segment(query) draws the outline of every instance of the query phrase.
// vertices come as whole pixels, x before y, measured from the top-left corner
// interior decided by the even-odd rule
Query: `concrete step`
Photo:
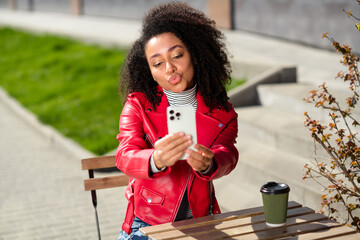
[[[308,84],[298,84],[288,83],[284,84],[275,84],[261,85],[256,88],[262,105],[235,109],[238,115],[239,134],[236,145],[240,154],[239,164],[232,174],[232,183],[226,188],[231,190],[237,196],[236,187],[241,188],[245,186],[254,203],[259,204],[259,199],[261,199],[260,188],[263,184],[269,181],[285,182],[291,187],[290,200],[294,200],[316,209],[321,209],[321,198],[323,187],[329,185],[323,178],[317,179],[322,185],[310,179],[302,180],[305,170],[303,165],[307,164],[311,165],[315,154],[315,145],[309,130],[304,126],[305,117],[303,112],[308,112],[312,118],[319,120],[325,125],[330,119],[327,111],[315,108],[313,104],[307,103],[302,99],[309,96],[309,91],[318,87]],[[349,95],[349,90],[345,88],[336,88],[332,85],[328,88],[340,102],[344,102]],[[323,148],[316,144],[316,157],[321,160],[330,158]],[[360,116],[360,108],[353,111],[355,117]]]
[[[255,205],[261,204],[261,198],[260,189],[263,184],[269,181],[283,182],[289,185],[291,189],[289,199],[294,200],[311,207],[315,209],[320,209],[320,205],[322,192],[321,191],[322,187],[310,179],[306,180],[302,179],[305,172],[304,165],[310,163],[309,159],[290,154],[275,148],[268,146],[257,141],[250,140],[245,143],[238,143],[237,146],[239,150],[240,156],[238,164],[235,170],[231,174],[232,182],[228,184],[227,189],[232,189],[232,195],[241,202],[244,197],[243,193],[238,190],[244,188],[248,191],[245,196],[252,196]]]
[[[314,103],[308,103],[302,99],[309,97],[311,90],[318,90],[319,93],[321,91],[317,86],[308,84],[290,83],[285,83],[283,84],[274,84],[260,85],[257,89],[260,101],[262,106],[271,106],[300,115],[304,115],[304,112],[308,112],[311,117],[326,123],[330,120],[329,115],[329,111],[320,108],[316,108]],[[341,88],[339,84],[337,86],[331,85],[328,88],[329,92],[335,97],[342,107],[346,105],[346,100],[351,94],[350,90],[349,90],[344,83]],[[359,119],[360,113],[360,108],[356,108],[352,110],[354,117]]]
[[[250,138],[258,142],[269,146],[270,147],[286,152],[308,158],[312,158],[314,155],[314,142],[304,124],[305,117],[302,115],[297,115],[274,107],[270,107],[255,106],[255,107],[239,108],[235,109],[238,114],[238,123],[239,133],[238,142],[241,144],[246,143]],[[323,154],[323,152],[320,148],[318,154]]]

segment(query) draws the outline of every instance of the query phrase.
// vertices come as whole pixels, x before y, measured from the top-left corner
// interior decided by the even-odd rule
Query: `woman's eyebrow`
[[[173,46],[168,49],[168,52],[170,52],[176,48],[178,47],[183,48],[184,48],[184,47],[178,44],[177,44]],[[160,56],[160,55],[161,54],[157,53],[153,55],[149,58],[151,61],[152,58]]]
[[[182,48],[184,47],[178,44],[177,44],[173,46],[168,49],[168,52],[170,52],[176,48],[178,47]]]

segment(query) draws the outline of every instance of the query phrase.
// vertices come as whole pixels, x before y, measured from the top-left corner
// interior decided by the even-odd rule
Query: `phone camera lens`
[[[172,116],[171,115],[170,120],[174,120],[175,118],[176,117]]]
[[[170,114],[174,114],[174,110],[170,110],[169,112]]]
[[[178,111],[176,114],[177,118],[178,117],[181,115]]]

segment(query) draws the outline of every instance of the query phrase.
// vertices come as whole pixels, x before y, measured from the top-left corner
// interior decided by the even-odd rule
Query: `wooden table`
[[[270,228],[266,226],[264,216],[263,207],[258,207],[224,213],[216,215],[170,223],[142,228],[139,230],[152,240],[169,239],[179,239],[183,240],[188,239],[208,240],[217,239],[338,239],[360,239],[360,234],[356,233],[355,229],[346,226],[342,226],[338,223],[321,214],[317,213],[312,209],[303,206],[291,200],[288,205],[288,215],[286,225],[282,227]]]

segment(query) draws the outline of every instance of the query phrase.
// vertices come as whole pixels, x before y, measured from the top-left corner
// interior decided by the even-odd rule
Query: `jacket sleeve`
[[[228,174],[236,167],[238,160],[239,154],[237,149],[235,145],[238,132],[238,124],[236,111],[231,110],[233,116],[226,126],[213,143],[210,148],[214,154],[214,169],[208,174],[204,175],[198,172],[195,173],[201,178],[208,181],[219,178]]]
[[[116,156],[116,166],[126,175],[137,178],[151,178],[165,173],[162,172],[152,175],[150,169],[150,159],[154,149],[149,147],[146,141],[150,141],[149,136],[145,135],[143,127],[143,117],[144,111],[142,106],[138,99],[130,96],[127,100],[120,117],[119,129],[119,133],[117,136],[119,143]]]

